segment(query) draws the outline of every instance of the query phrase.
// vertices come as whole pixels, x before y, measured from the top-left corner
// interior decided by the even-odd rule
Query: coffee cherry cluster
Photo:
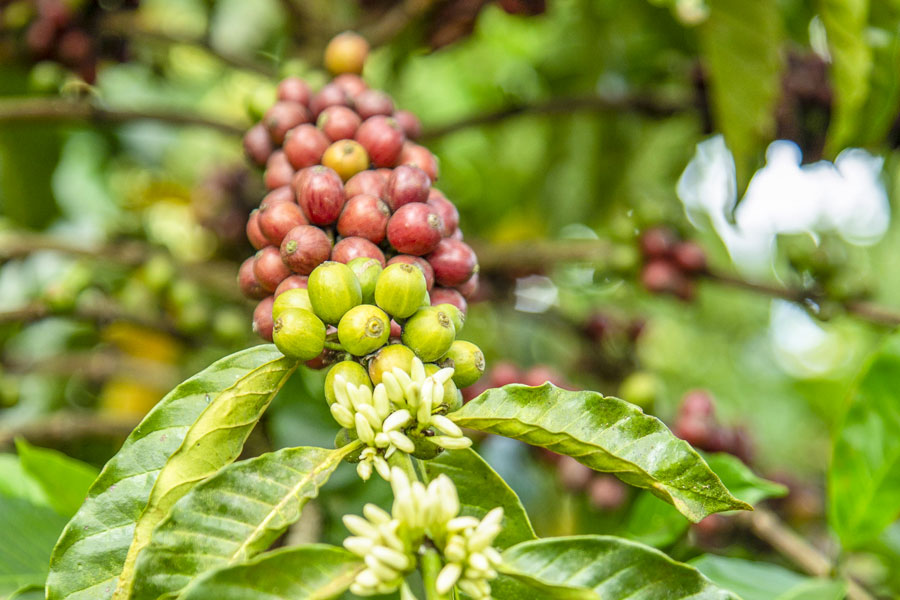
[[[675,231],[667,227],[660,226],[645,230],[640,239],[640,247],[644,261],[641,276],[641,280],[645,288],[652,293],[671,294],[685,301],[691,301],[695,294],[695,286],[696,278],[707,270],[705,251],[695,242],[681,240]]]
[[[749,464],[753,457],[752,442],[746,430],[741,427],[727,427],[720,424],[715,415],[715,404],[712,395],[704,390],[692,390],[683,397],[676,420],[672,428],[673,433],[693,446],[709,452],[726,452],[734,455]]]
[[[359,257],[374,259],[381,267],[397,264],[413,265],[422,272],[433,305],[451,303],[465,315],[468,297],[477,290],[477,256],[462,239],[456,206],[431,184],[439,177],[437,159],[425,148],[411,141],[420,134],[420,123],[412,113],[396,110],[392,99],[384,92],[369,88],[359,75],[369,46],[357,34],[347,33],[337,36],[326,49],[325,64],[337,76],[315,94],[301,78],[287,78],[278,85],[278,100],[246,135],[243,143],[249,160],[265,168],[264,181],[269,191],[247,222],[247,236],[258,252],[242,264],[238,281],[245,296],[260,299],[253,326],[267,340],[271,305],[285,290],[307,287],[311,271],[327,260],[345,264]]]

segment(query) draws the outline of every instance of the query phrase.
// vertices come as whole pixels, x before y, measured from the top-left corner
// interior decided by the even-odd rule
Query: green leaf
[[[831,464],[828,475],[829,522],[846,548],[853,549],[877,537],[900,513],[900,437],[896,434],[900,427],[900,338],[894,335],[863,370],[851,394],[848,412],[834,439]]]
[[[48,600],[56,600],[65,598],[91,600],[111,597],[134,535],[136,524],[146,506],[155,482],[169,459],[181,446],[193,424],[212,405],[220,407],[223,393],[240,389],[261,375],[286,366],[282,355],[270,344],[245,350],[222,359],[178,386],[158,403],[130,435],[120,450],[105,466],[89,491],[88,498],[67,526],[54,549],[48,581]]]
[[[205,572],[247,560],[267,548],[298,518],[305,503],[315,497],[344,457],[356,449],[358,444],[349,444],[337,450],[305,447],[285,449],[228,466],[196,487],[179,500],[153,533],[150,543],[138,556],[132,599],[155,599],[166,593],[182,589],[195,577]]]
[[[48,507],[36,505],[22,498],[0,497],[0,553],[0,596],[13,592],[23,586],[34,584],[43,584],[47,576],[50,555],[56,540],[66,523],[66,518],[58,514]]]
[[[845,585],[841,582],[804,576],[774,564],[706,554],[693,560],[689,563],[698,569],[713,582],[738,594],[745,600],[842,600],[845,596]]]
[[[0,496],[27,500],[37,505],[50,506],[50,500],[41,485],[30,476],[22,465],[19,457],[11,454],[0,454]]]
[[[674,436],[659,419],[644,414],[640,408],[621,400],[589,391],[567,391],[548,383],[537,388],[515,384],[486,391],[449,416],[459,425],[517,439],[573,457],[595,470],[614,473],[626,483],[648,489],[657,496],[671,503],[685,516],[695,522],[714,512],[753,508],[731,495],[716,475],[690,445]]]
[[[18,589],[10,595],[8,596],[7,600],[44,600],[45,596],[45,592],[44,585],[38,584],[29,584]]]
[[[708,465],[719,477],[723,484],[729,489],[732,494],[751,505],[755,505],[764,500],[770,498],[782,497],[788,494],[788,488],[781,484],[759,477],[742,461],[734,455],[726,453],[712,453],[703,455]]]
[[[435,459],[424,462],[425,478],[429,481],[443,474],[452,479],[458,491],[461,507],[461,514],[481,518],[494,508],[503,506],[504,512],[503,529],[495,541],[495,546],[502,549],[524,541],[536,539],[536,535],[523,506],[515,493],[506,483],[473,449],[445,451]]]
[[[716,586],[693,567],[673,560],[658,550],[616,537],[592,535],[543,539],[521,543],[506,550],[503,554],[505,574],[524,582],[536,581],[545,584],[586,588],[594,591],[600,598],[609,599],[627,598],[631,600],[683,599],[700,600],[739,600],[737,596]]]
[[[245,563],[214,571],[192,582],[178,598],[182,600],[208,600],[212,598],[227,600],[321,600],[335,597],[348,588],[358,572],[364,568],[364,563],[345,549],[319,544],[281,549],[267,553]]]
[[[689,527],[689,523],[672,505],[665,502],[648,492],[641,492],[633,502],[623,529],[620,533],[629,539],[644,544],[658,548],[669,546],[684,534]]]
[[[867,146],[881,144],[891,128],[900,109],[900,82],[895,74],[900,71],[900,4],[886,2],[871,5],[870,24],[866,31],[867,48],[871,53],[871,70],[868,82],[868,92],[865,104],[859,109],[859,114],[865,115],[865,119],[857,120],[854,135],[851,141],[854,145]]]
[[[98,470],[92,466],[56,451],[32,446],[23,439],[18,439],[15,444],[23,468],[40,486],[46,494],[50,506],[62,516],[72,517],[83,503],[91,485],[98,475]]]
[[[702,54],[709,79],[710,95],[715,128],[723,133],[728,147],[734,155],[740,190],[745,186],[763,149],[775,136],[775,108],[780,92],[781,53],[783,34],[781,19],[777,0],[709,0],[710,13],[708,19],[698,28]]]
[[[865,104],[869,91],[869,78],[872,68],[872,52],[865,35],[867,26],[869,7],[869,0],[821,0],[819,12],[826,31],[832,63],[830,73],[835,98],[833,104],[826,151],[832,155],[840,151],[852,138],[861,124],[867,122],[869,115],[860,112],[860,108]]]

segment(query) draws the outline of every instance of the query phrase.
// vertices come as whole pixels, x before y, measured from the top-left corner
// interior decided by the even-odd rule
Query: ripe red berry
[[[706,446],[712,434],[713,424],[704,418],[693,416],[681,416],[672,428],[672,432],[678,437],[686,441],[693,446],[702,447]]]
[[[322,111],[317,120],[317,127],[324,132],[327,137],[332,141],[347,139],[353,139],[362,121],[359,115],[351,109],[345,106],[331,106]]]
[[[262,232],[259,226],[259,211],[255,209],[251,213],[247,222],[246,229],[246,233],[247,237],[254,249],[259,250],[261,249],[270,243],[266,236]]]
[[[295,189],[299,203],[310,223],[318,225],[329,225],[337,220],[343,208],[345,200],[343,187],[341,179],[334,170],[323,166],[310,167],[301,180],[302,184],[300,189]]]
[[[420,256],[427,254],[436,248],[441,239],[441,229],[443,225],[439,216],[429,205],[419,202],[414,202],[400,206],[389,220],[387,228],[387,237],[389,242],[398,252]]]
[[[386,204],[375,196],[367,194],[361,194],[352,197],[347,201],[337,223],[337,230],[340,235],[345,237],[358,236],[377,244],[384,240],[388,221],[391,215],[390,210]]]
[[[467,301],[472,301],[479,288],[479,277],[477,271],[465,282],[455,288],[460,292]]]
[[[430,292],[431,304],[434,306],[445,303],[453,305],[465,315],[467,312],[468,303],[459,291],[450,288],[440,287],[434,287]]]
[[[354,99],[354,103],[356,110],[362,119],[364,120],[376,115],[383,115],[388,116],[392,114],[394,110],[394,103],[390,96],[381,90],[368,89],[357,95]]]
[[[303,124],[290,130],[285,137],[284,152],[291,165],[296,169],[301,169],[318,164],[330,143],[328,137],[321,130],[310,124]]]
[[[350,102],[349,97],[343,89],[333,83],[324,86],[318,93],[314,94],[310,102],[310,109],[316,118],[323,111],[330,106],[342,105],[343,106],[349,106]]]
[[[253,314],[253,331],[257,333],[262,338],[270,342],[272,341],[274,324],[272,317],[272,308],[274,304],[274,296],[268,296],[257,304]]]
[[[266,187],[271,190],[280,187],[290,185],[295,172],[293,167],[282,150],[277,150],[271,154],[267,162],[264,177]]]
[[[293,203],[295,202],[295,198],[294,193],[290,186],[283,186],[270,191],[265,195],[260,203],[259,211],[263,211],[267,208],[275,204],[284,202]]]
[[[255,259],[254,266],[254,273],[261,287],[269,293],[273,292],[282,281],[292,274],[281,258],[281,255],[277,247],[269,246],[257,252]]]
[[[432,182],[437,180],[439,175],[439,166],[437,160],[431,152],[426,148],[420,145],[407,141],[404,146],[400,156],[397,162],[402,165],[410,165],[415,166],[423,170],[429,177]]]
[[[373,196],[380,199],[385,196],[386,186],[386,180],[381,173],[371,170],[367,170],[359,173],[350,178],[344,185],[345,195],[348,199],[358,195],[364,194]]]
[[[628,495],[625,485],[615,477],[610,475],[599,475],[593,477],[588,486],[587,492],[592,505],[599,510],[615,510],[621,507],[627,499]]]
[[[298,77],[287,77],[278,84],[277,89],[277,98],[282,101],[287,101],[297,103],[304,105],[308,105],[311,97],[311,90],[307,82]]]
[[[306,225],[307,221],[300,207],[295,202],[277,202],[266,206],[260,210],[258,219],[259,229],[268,241],[275,246],[279,246],[288,232],[298,226]]]
[[[261,122],[249,129],[244,136],[243,140],[243,144],[245,155],[255,164],[260,167],[264,166],[274,149],[272,141],[266,128]]]
[[[342,89],[350,98],[354,98],[369,88],[368,86],[359,75],[351,73],[342,73],[334,78],[331,83]]]
[[[715,407],[714,400],[710,393],[704,390],[690,390],[683,398],[679,410],[679,414],[685,416],[708,418],[712,417],[715,412]]]
[[[646,289],[652,293],[670,293],[675,294],[684,287],[687,280],[683,273],[674,265],[665,259],[654,259],[645,265],[641,273],[641,280]]]
[[[706,256],[702,247],[694,242],[686,241],[676,244],[673,250],[673,258],[675,263],[684,271],[688,273],[700,273],[706,269]]]
[[[450,238],[443,238],[427,258],[434,269],[437,284],[447,287],[455,287],[466,283],[475,273],[477,265],[477,258],[473,250],[466,243]]]
[[[254,273],[254,267],[255,257],[250,257],[241,264],[238,273],[238,283],[242,293],[245,297],[253,299],[259,299],[264,297],[268,294],[259,283]]]
[[[274,296],[277,300],[278,296],[287,291],[293,289],[307,289],[308,276],[302,275],[291,275],[281,282],[274,292]]]
[[[640,246],[643,254],[647,259],[669,257],[678,240],[676,235],[670,228],[663,226],[659,226],[648,229],[641,234],[640,241]]]
[[[434,283],[434,273],[433,269],[428,261],[421,257],[408,254],[399,254],[390,259],[387,264],[392,264],[400,262],[418,266],[422,271],[425,277],[426,287],[429,292],[432,290]],[[433,301],[431,305],[436,305]]]
[[[402,334],[402,328],[393,318],[390,322],[390,338],[395,338],[399,339]]]
[[[362,237],[346,237],[338,242],[334,247],[331,254],[331,260],[345,264],[356,258],[361,257],[372,258],[379,261],[383,268],[385,265],[385,258],[383,252],[374,244],[370,241]]]
[[[429,192],[427,203],[430,206],[441,216],[443,223],[442,235],[449,238],[457,230],[459,222],[459,213],[455,205],[450,201],[446,197],[443,193],[436,189],[432,188]]]
[[[392,167],[400,156],[405,140],[405,136],[399,125],[394,119],[381,115],[376,115],[365,120],[356,132],[356,140],[365,148],[368,153],[373,165],[377,167]]]
[[[309,110],[303,105],[297,102],[279,101],[268,110],[263,118],[263,122],[271,137],[273,142],[280,145],[284,141],[287,131],[299,125],[310,121],[310,117]]]
[[[412,202],[423,203],[427,202],[431,181],[427,174],[417,167],[405,165],[394,169],[387,183],[386,192],[387,196],[386,200],[390,208],[395,211],[404,205]]]
[[[405,110],[399,110],[394,112],[393,116],[400,126],[407,138],[414,140],[420,137],[422,129],[419,119],[412,112]]]
[[[301,275],[307,275],[321,263],[328,260],[332,249],[331,241],[323,230],[317,227],[309,225],[300,225],[287,232],[280,246],[280,256],[285,265],[292,271]]]

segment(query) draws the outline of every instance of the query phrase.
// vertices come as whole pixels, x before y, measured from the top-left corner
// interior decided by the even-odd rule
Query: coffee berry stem
[[[329,341],[325,341],[324,346],[326,349],[333,350],[341,352],[346,352],[345,348],[341,344],[337,342]]]

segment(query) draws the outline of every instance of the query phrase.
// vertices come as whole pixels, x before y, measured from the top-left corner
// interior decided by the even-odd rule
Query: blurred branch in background
[[[21,437],[36,445],[54,447],[58,441],[95,437],[101,437],[124,440],[140,420],[140,416],[129,417],[112,417],[95,413],[79,413],[59,412],[52,416],[7,427],[0,428],[0,448],[7,449],[12,448],[16,438]]]
[[[94,381],[104,381],[114,376],[123,376],[142,384],[156,388],[169,389],[179,383],[181,372],[174,366],[159,362],[131,357],[117,351],[103,350],[94,352],[85,352],[56,356],[50,358],[32,361],[21,361],[6,356],[3,360],[3,369],[11,373],[74,376],[78,376]]]

